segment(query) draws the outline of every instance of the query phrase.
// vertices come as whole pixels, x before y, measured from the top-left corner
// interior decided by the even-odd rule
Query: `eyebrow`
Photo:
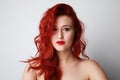
[[[63,25],[62,27],[70,26],[68,27],[72,28],[72,26],[70,25]]]
[[[73,28],[73,26],[71,25],[66,25],[68,24],[62,26],[63,28],[67,26],[71,28]],[[56,24],[55,27],[57,27]]]

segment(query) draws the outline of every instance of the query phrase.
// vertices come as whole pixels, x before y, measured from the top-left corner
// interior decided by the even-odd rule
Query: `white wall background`
[[[119,80],[120,78],[120,50],[120,34],[119,29],[120,31],[120,0],[0,0],[0,79],[3,80],[20,80],[26,64],[19,62],[20,60],[24,60],[29,58],[29,57],[34,55],[36,51],[36,48],[33,41],[34,37],[37,35],[38,31],[38,25],[42,15],[48,8],[56,4],[56,3],[63,2],[70,4],[75,10],[79,18],[84,22],[86,29],[86,36],[88,40],[88,44],[87,49],[86,51],[88,55],[99,63],[103,68],[107,74],[110,80]]]

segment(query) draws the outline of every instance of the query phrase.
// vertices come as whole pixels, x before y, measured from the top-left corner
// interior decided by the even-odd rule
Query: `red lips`
[[[62,45],[66,42],[62,41],[57,41],[56,43],[60,45]]]

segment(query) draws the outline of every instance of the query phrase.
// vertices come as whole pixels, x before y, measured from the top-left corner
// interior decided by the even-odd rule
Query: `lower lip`
[[[66,42],[57,42],[58,45],[62,45]]]

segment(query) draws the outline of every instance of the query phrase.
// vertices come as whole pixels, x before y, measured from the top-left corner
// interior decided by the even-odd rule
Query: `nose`
[[[59,30],[58,34],[58,38],[61,39],[63,39],[63,35],[62,30]]]

